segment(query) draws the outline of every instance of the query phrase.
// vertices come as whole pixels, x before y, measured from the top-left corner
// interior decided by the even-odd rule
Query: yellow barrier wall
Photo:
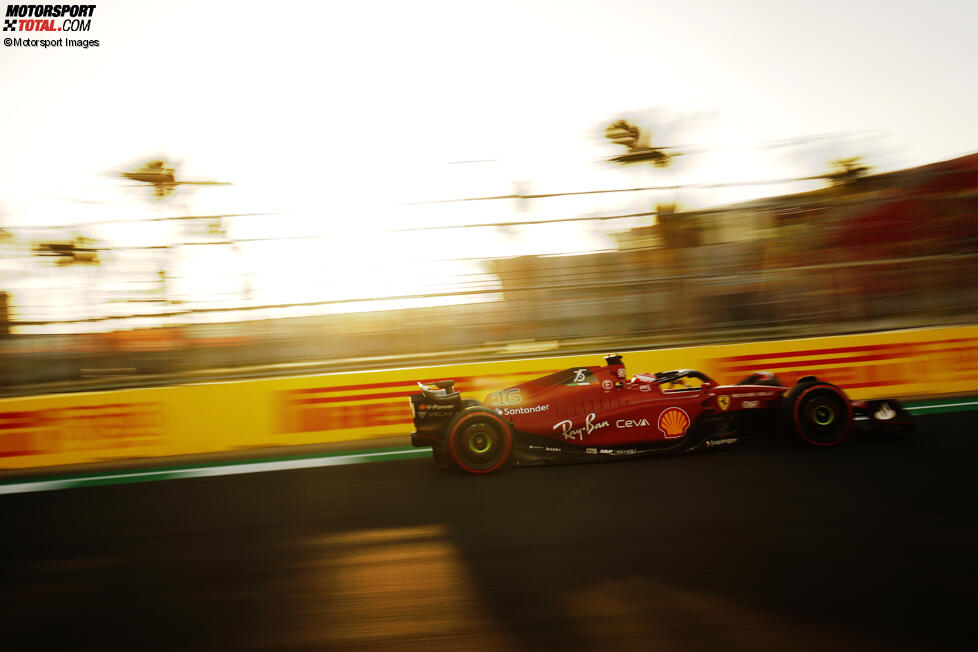
[[[187,385],[171,387],[0,399],[0,468],[23,468],[342,441],[409,434],[411,427],[407,396],[416,390],[416,381],[454,378],[462,394],[482,399],[487,393],[553,371],[574,366],[602,364],[600,355],[577,355],[520,360]],[[978,391],[978,326],[913,330],[834,337],[631,352],[624,357],[629,373],[686,368],[700,369],[722,383],[733,383],[756,370],[774,371],[787,385],[804,375],[815,374],[842,386],[852,398],[892,397]]]

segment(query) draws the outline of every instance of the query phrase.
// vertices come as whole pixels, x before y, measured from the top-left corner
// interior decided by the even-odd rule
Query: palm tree
[[[674,157],[679,154],[664,151],[672,147],[653,146],[649,143],[652,135],[624,119],[613,122],[605,129],[605,136],[614,143],[624,145],[627,151],[623,154],[611,158],[610,160],[621,164],[650,163],[657,168],[665,168],[670,166]]]
[[[96,310],[102,265],[102,259],[99,254],[100,249],[94,239],[77,233],[72,239],[65,241],[51,240],[33,243],[32,254],[46,260],[61,268],[70,267],[76,271],[70,274],[76,278],[85,279],[86,283],[82,292],[86,297],[73,295],[64,301],[77,309],[84,308],[86,301],[88,311]],[[52,280],[52,289],[60,288],[65,280],[61,274],[57,274]],[[92,317],[94,315],[88,314],[84,318]],[[87,277],[79,275],[84,273]]]
[[[92,239],[78,234],[74,239],[67,242],[42,242],[34,244],[32,248],[34,255],[52,258],[54,263],[59,266],[66,266],[78,264],[89,265],[97,265],[101,262],[98,255],[98,249]]]
[[[832,160],[829,164],[833,171],[824,176],[832,187],[845,188],[857,179],[867,175],[871,169],[869,166],[863,164],[863,160],[861,156],[843,158]]]

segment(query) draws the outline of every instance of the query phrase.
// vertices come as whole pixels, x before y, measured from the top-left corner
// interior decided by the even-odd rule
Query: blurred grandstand
[[[489,284],[446,279],[438,292],[427,290],[416,298],[465,296],[476,300],[447,305],[286,317],[267,306],[180,308],[162,298],[145,300],[164,304],[155,317],[172,316],[167,322],[117,314],[107,332],[86,332],[85,325],[103,318],[61,320],[77,326],[72,333],[24,332],[54,322],[20,319],[7,291],[0,291],[0,391],[10,394],[169,383],[198,379],[296,373],[571,352],[684,345],[708,341],[740,341],[974,322],[978,313],[978,154],[907,170],[852,178],[821,190],[768,198],[707,210],[677,211],[674,206],[658,205],[653,224],[614,232],[615,250],[575,255],[522,256],[478,261],[493,278]],[[97,253],[90,240],[80,237],[32,252],[53,257],[61,264],[97,265]],[[0,230],[0,250],[11,251],[12,234]],[[189,318],[218,312],[227,313],[222,321]],[[165,294],[166,275],[160,271],[161,297]],[[100,277],[93,273],[88,283],[98,285]]]

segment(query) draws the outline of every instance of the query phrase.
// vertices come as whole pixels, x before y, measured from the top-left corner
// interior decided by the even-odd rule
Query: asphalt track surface
[[[124,649],[129,650],[407,650],[540,649],[569,650],[905,650],[974,649],[978,626],[978,411],[919,416],[920,432],[896,441],[861,436],[834,450],[808,450],[774,438],[697,456],[518,469],[485,478],[437,472],[427,458],[244,475],[80,488],[0,497],[0,650]]]

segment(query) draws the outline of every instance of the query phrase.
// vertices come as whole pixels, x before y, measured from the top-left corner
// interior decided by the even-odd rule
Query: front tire
[[[489,473],[500,469],[509,461],[512,451],[512,432],[508,423],[493,410],[479,406],[473,406],[465,409],[457,414],[448,425],[445,443],[445,447],[456,467],[468,473],[479,474]]]
[[[798,383],[785,395],[782,405],[782,416],[787,426],[804,441],[812,446],[827,447],[839,445],[849,436],[852,424],[852,410],[848,399],[841,389],[832,384],[816,380]]]

